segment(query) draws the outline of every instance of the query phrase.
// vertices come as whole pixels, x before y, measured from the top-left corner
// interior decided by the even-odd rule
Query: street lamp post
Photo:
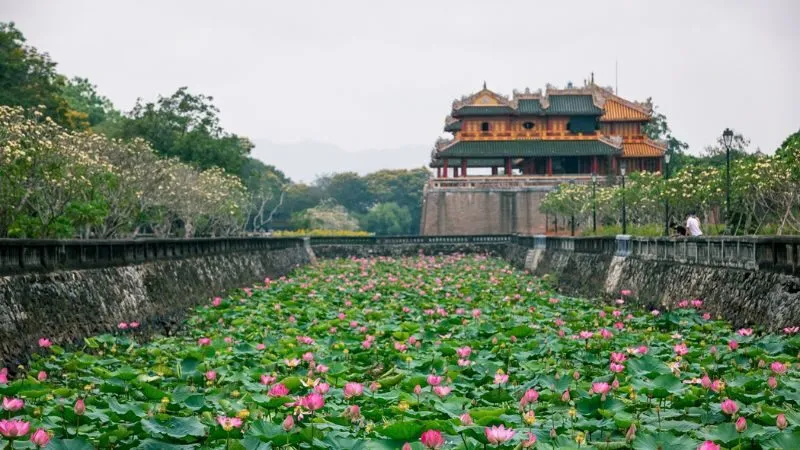
[[[723,142],[726,149],[726,204],[724,217],[726,229],[728,228],[728,223],[730,220],[731,209],[730,208],[730,150],[733,138],[733,131],[727,127],[723,133]]]
[[[594,172],[592,172],[592,178],[591,176],[592,182],[592,226],[593,234],[596,234],[596,186],[597,174]]]
[[[664,156],[665,166],[665,171],[664,175],[665,179],[665,222],[664,235],[669,237],[669,221],[670,217],[668,196],[666,194],[667,185],[666,181],[668,181],[669,177],[669,165],[671,156],[669,152],[666,152]]]
[[[623,159],[620,163],[620,171],[622,179],[622,234],[625,235],[627,234],[627,223],[626,210],[625,187],[626,161]]]
[[[571,236],[575,237],[575,225],[574,204],[574,197],[570,199],[573,200],[573,204],[571,210]],[[572,186],[574,186],[576,180],[572,179],[568,183]],[[574,195],[574,191],[571,191],[571,196]]]

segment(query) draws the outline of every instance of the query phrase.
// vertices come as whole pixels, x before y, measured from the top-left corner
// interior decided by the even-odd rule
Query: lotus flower
[[[325,403],[324,399],[321,394],[315,393],[311,393],[306,396],[302,398],[299,405],[311,411],[315,411],[321,409]]]
[[[38,428],[32,435],[30,441],[36,445],[41,448],[47,446],[51,438],[47,431],[42,428]]]
[[[473,420],[469,413],[467,412],[466,412],[459,417],[460,419],[461,425],[466,426],[472,425],[473,424]]]
[[[609,392],[610,388],[609,384],[605,382],[597,382],[592,384],[592,392],[603,395],[607,394]]]
[[[446,396],[451,392],[451,388],[447,386],[436,386],[434,387],[433,388],[433,392],[438,396],[442,398]]]
[[[4,410],[12,412],[18,411],[24,407],[24,400],[17,398],[11,398],[3,397],[2,404]]]
[[[420,439],[423,445],[428,449],[432,450],[436,450],[442,447],[446,443],[440,431],[436,430],[427,430],[422,434]]]
[[[510,428],[506,429],[503,424],[499,426],[485,427],[485,434],[488,442],[495,445],[502,444],[512,439],[515,434],[514,430]]]
[[[0,434],[8,438],[15,438],[20,437],[25,435],[29,432],[30,424],[29,422],[21,420],[17,420],[0,420]]]
[[[43,337],[39,339],[38,344],[40,348],[48,348],[52,346],[52,342],[48,339]]]
[[[720,406],[722,411],[726,414],[731,415],[735,414],[739,410],[738,404],[734,401],[730,399],[727,399],[722,402]]]
[[[268,390],[268,395],[272,397],[279,397],[286,396],[289,392],[288,388],[282,383],[278,383],[271,387],[269,391]]]
[[[243,422],[240,418],[236,417],[217,416],[217,421],[222,427],[226,431],[230,431],[235,428],[240,428]]]
[[[697,449],[698,450],[721,450],[721,447],[713,442],[714,441],[705,441],[705,442],[699,445]]]
[[[742,416],[740,416],[735,423],[735,427],[736,431],[740,433],[745,431],[747,427],[747,424],[746,419]]]
[[[344,391],[344,397],[347,399],[354,397],[361,396],[363,392],[363,387],[360,383],[354,382],[349,382],[345,384]]]
[[[294,417],[291,415],[287,415],[287,416],[282,423],[282,428],[287,432],[293,429],[295,424]]]
[[[75,403],[74,408],[73,408],[76,415],[80,416],[84,414],[86,410],[86,408],[85,403],[83,399],[79,398]]]
[[[780,375],[785,374],[787,370],[787,366],[781,362],[779,361],[775,361],[770,364],[770,368],[772,372],[778,375]]]
[[[441,382],[443,377],[432,374],[427,376],[427,381],[428,385],[433,386],[438,386]]]
[[[776,416],[776,426],[780,429],[782,430],[788,427],[788,422],[784,414],[782,413],[781,413]]]
[[[535,445],[535,444],[537,440],[537,436],[534,434],[530,432],[528,432],[528,438],[522,442],[522,447],[525,448],[529,448]]]

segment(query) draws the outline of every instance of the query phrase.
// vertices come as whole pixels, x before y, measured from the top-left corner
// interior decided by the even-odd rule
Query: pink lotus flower
[[[123,330],[129,329],[128,328],[128,324],[125,322],[120,322],[118,325],[118,329]]]
[[[436,386],[434,387],[433,388],[433,392],[438,396],[442,398],[446,396],[451,392],[451,388],[447,386]]]
[[[344,387],[344,397],[347,399],[358,396],[362,395],[363,391],[363,387],[360,383],[354,382],[347,382]]]
[[[621,290],[620,294],[623,296],[629,296],[633,293],[632,292],[631,290],[624,289],[626,290]]]
[[[569,389],[568,389],[564,391],[561,397],[561,400],[564,402],[569,402],[571,398]]]
[[[18,411],[24,407],[24,400],[17,398],[11,398],[3,397],[2,404],[4,410],[12,412]]]
[[[734,340],[730,340],[728,344],[729,347],[731,351],[734,351],[738,349],[739,345],[739,343],[738,342]]]
[[[704,313],[702,316],[703,319],[707,321],[711,319],[711,314],[709,313]]]
[[[299,406],[307,409],[312,412],[320,409],[324,406],[325,402],[323,396],[315,392],[313,392],[300,399]]]
[[[604,395],[608,393],[610,389],[610,387],[608,383],[604,382],[595,382],[597,383],[592,383],[592,392],[596,394],[599,394]]]
[[[604,328],[602,329],[601,329],[599,333],[602,338],[606,339],[610,339],[613,337],[613,333],[610,331]]]
[[[30,422],[19,420],[13,419],[11,420],[0,420],[0,434],[8,438],[15,438],[20,437],[25,435],[29,432],[30,426]]]
[[[415,385],[414,389],[413,390],[414,394],[418,396],[422,393],[422,389],[420,385]]]
[[[735,414],[739,410],[738,404],[734,401],[730,399],[726,399],[720,404],[722,412],[726,414],[731,415]]]
[[[282,428],[287,432],[293,429],[295,424],[294,418],[292,415],[288,415],[282,423]]]
[[[711,385],[710,388],[713,392],[718,393],[721,391],[723,386],[721,380],[714,380]]]
[[[261,351],[266,349],[266,345],[262,343],[258,343],[256,346],[256,349]]]
[[[43,337],[39,339],[38,344],[40,348],[48,348],[52,346],[52,342],[48,339]]]
[[[467,346],[464,347],[456,348],[456,352],[459,357],[465,359],[470,357],[472,351],[471,347]]]
[[[504,384],[504,383],[508,382],[509,377],[507,374],[501,373],[496,373],[494,379],[494,384]]]
[[[8,369],[4,367],[5,368],[0,369],[0,384],[8,384]]]
[[[619,364],[623,363],[627,358],[627,357],[624,353],[620,352],[612,352],[610,358],[611,362]]]
[[[41,382],[43,382],[47,380],[47,373],[44,371],[40,371],[37,375],[37,380]]]
[[[235,428],[240,428],[242,425],[242,421],[240,418],[236,417],[217,416],[216,420],[222,427],[226,431],[230,431]]]
[[[537,439],[536,435],[530,432],[528,432],[528,438],[522,442],[522,447],[525,448],[529,448],[536,444]]]
[[[215,371],[211,370],[209,371],[207,371],[205,375],[207,380],[210,381],[215,381],[217,377],[217,373]]]
[[[215,297],[212,301],[212,306],[217,307],[221,305],[222,299],[221,297]]]
[[[289,392],[288,388],[282,383],[278,383],[271,387],[269,391],[268,390],[268,395],[272,397],[281,397],[286,396]]]
[[[587,340],[591,338],[591,337],[595,334],[590,331],[585,331],[585,330],[579,332],[579,337],[582,339]]]
[[[781,430],[782,430],[788,427],[788,422],[784,414],[782,413],[781,413],[776,416],[776,426]]]
[[[611,364],[610,362],[610,371],[615,373],[619,373],[623,371],[624,371],[625,367],[623,364],[617,364],[612,362]]]
[[[422,433],[420,440],[427,449],[436,450],[442,447],[446,443],[440,431],[436,430],[429,430]]]
[[[343,416],[350,419],[351,421],[355,421],[359,419],[361,416],[360,411],[360,407],[357,405],[351,405],[347,407],[346,407],[344,413],[343,411]]]
[[[81,416],[85,413],[86,409],[85,403],[83,399],[79,398],[80,399],[77,399],[73,408],[76,415]]]
[[[712,382],[712,381],[708,375],[704,374],[700,381],[701,386],[707,389],[711,388]]]
[[[692,306],[696,308],[701,308],[703,305],[703,301],[698,299],[695,299],[691,301]]]
[[[753,329],[751,328],[742,328],[738,330],[737,329],[737,334],[739,334],[741,336],[751,336],[753,333]]]
[[[490,443],[495,445],[502,444],[512,439],[515,434],[514,430],[510,428],[506,429],[503,424],[499,426],[485,427],[485,434],[487,439]]]
[[[32,435],[30,440],[34,444],[41,448],[47,446],[51,439],[49,434],[42,428],[38,428]]]
[[[526,406],[527,404],[531,404],[537,402],[539,397],[539,392],[534,389],[527,389],[520,400],[521,406]]]
[[[206,337],[203,337],[198,339],[198,345],[201,346],[207,346],[211,345],[211,339]]]
[[[129,323],[130,328],[135,329],[139,327],[140,325],[140,323],[134,321]]]
[[[462,426],[469,426],[473,424],[473,420],[469,413],[467,412],[466,412],[460,416],[460,422]]]
[[[699,445],[697,449],[698,450],[721,450],[721,447],[713,442],[714,441],[705,441],[705,442]]]
[[[272,384],[276,381],[276,377],[272,375],[264,374],[263,373],[260,377],[260,383],[266,386],[268,386]]]
[[[656,309],[655,309],[651,311],[651,315],[655,317],[658,317],[656,316],[660,315],[660,311]]]
[[[735,425],[735,427],[736,431],[740,433],[745,431],[747,428],[747,424],[746,419],[742,416],[741,416],[736,420]]]
[[[681,356],[685,355],[688,353],[688,349],[685,343],[679,343],[681,344],[676,344],[674,347],[674,351],[676,355]]]
[[[432,374],[427,376],[427,381],[428,385],[433,386],[438,386],[441,382],[443,377]]]
[[[785,374],[787,370],[787,366],[781,362],[779,361],[775,361],[771,363],[770,368],[772,372],[778,375],[780,375]]]
[[[318,383],[314,388],[314,392],[318,393],[323,395],[328,393],[330,388],[329,384],[327,383]]]
[[[401,450],[412,450],[410,443],[406,442],[401,448]]]
[[[800,332],[800,327],[796,326],[792,327],[787,327],[783,328],[783,332],[786,334],[795,334],[799,332]]]
[[[778,384],[777,379],[773,376],[772,376],[768,378],[767,382],[768,386],[772,389],[774,389],[776,388]]]

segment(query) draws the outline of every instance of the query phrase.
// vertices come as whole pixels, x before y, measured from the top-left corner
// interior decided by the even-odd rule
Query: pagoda
[[[577,176],[618,174],[621,161],[626,160],[628,171],[661,171],[665,144],[648,139],[643,128],[652,118],[652,104],[626,100],[614,94],[612,89],[589,83],[585,87],[558,89],[548,85],[546,90],[514,92],[511,99],[484,87],[476,93],[453,102],[451,114],[446,117],[444,130],[452,134],[452,139],[440,139],[433,149],[430,166],[436,169],[438,178],[465,177],[472,168],[489,168],[492,176]]]
[[[486,88],[454,102],[445,122],[445,131],[452,134],[452,139],[438,139],[431,154],[430,167],[436,170],[436,176],[429,180],[424,190],[421,230],[424,235],[465,235],[518,233],[531,234],[551,232],[550,222],[559,218],[548,217],[538,209],[544,196],[562,183],[615,183],[624,166],[628,173],[640,171],[661,172],[666,144],[648,139],[644,127],[652,119],[652,104],[624,100],[611,89],[598,86],[592,80],[581,87],[556,88],[548,85],[546,90],[514,92],[511,99]]]

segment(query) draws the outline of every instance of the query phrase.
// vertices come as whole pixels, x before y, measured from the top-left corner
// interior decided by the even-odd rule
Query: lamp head
[[[734,134],[732,130],[728,128],[726,128],[723,133],[723,142],[726,147],[730,147],[732,143]]]
[[[668,164],[670,163],[671,155],[669,152],[666,152],[664,156],[665,163]]]
[[[595,183],[597,179],[597,174],[594,172],[592,172],[591,177],[592,182]]]
[[[622,159],[620,163],[620,171],[622,176],[625,176],[627,165],[627,164],[626,160]]]

